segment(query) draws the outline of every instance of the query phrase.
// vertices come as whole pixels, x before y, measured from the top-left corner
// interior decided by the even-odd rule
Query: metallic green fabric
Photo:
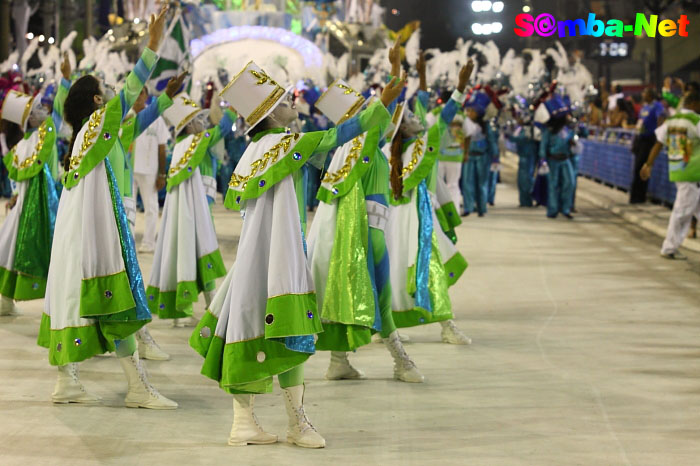
[[[432,253],[430,258],[428,287],[430,292],[430,299],[433,312],[440,314],[444,314],[451,313],[451,303],[448,291],[449,286],[446,272],[441,258],[436,236],[433,231],[432,238]]]
[[[14,263],[14,269],[24,275],[47,278],[51,251],[52,235],[48,202],[48,191],[47,179],[42,172],[27,181],[28,185],[19,222]]]
[[[373,326],[375,317],[375,304],[372,285],[367,267],[368,225],[364,193],[360,183],[356,183],[345,197],[338,199],[336,230],[321,315],[322,320],[350,325]]]

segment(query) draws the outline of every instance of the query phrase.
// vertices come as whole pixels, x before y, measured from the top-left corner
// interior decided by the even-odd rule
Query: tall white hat
[[[315,107],[319,110],[335,124],[337,125],[345,121],[355,115],[360,109],[364,103],[365,99],[362,94],[354,90],[343,80],[337,78],[328,88],[317,101]]]
[[[10,90],[5,97],[0,114],[2,118],[17,124],[22,128],[22,131],[26,131],[26,128],[30,113],[36,102],[41,101],[33,96],[19,92],[14,90]]]
[[[246,133],[251,131],[255,126],[266,118],[284,99],[287,94],[293,87],[283,88],[263,70],[251,60],[226,86],[220,93],[221,97],[231,105],[239,115],[244,118],[249,127]]]
[[[186,125],[196,117],[199,113],[203,111],[197,103],[192,100],[186,92],[182,92],[174,97],[172,106],[171,106],[163,112],[163,116],[169,127],[173,128],[174,136],[176,136],[184,129]]]

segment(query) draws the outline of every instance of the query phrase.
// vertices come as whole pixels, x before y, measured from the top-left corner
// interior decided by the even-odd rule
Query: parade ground
[[[176,411],[136,410],[122,407],[127,384],[115,356],[90,359],[80,365],[83,384],[104,399],[100,406],[54,405],[50,402],[57,369],[48,364],[46,350],[35,345],[44,301],[21,303],[22,317],[0,317],[0,449],[3,465],[224,465],[420,465],[424,464],[515,465],[692,465],[700,458],[698,415],[700,402],[700,254],[686,249],[689,261],[669,261],[659,257],[660,238],[580,196],[575,221],[546,219],[543,209],[518,209],[513,170],[506,165],[495,206],[484,218],[468,216],[457,230],[459,248],[470,266],[451,293],[457,323],[474,342],[470,347],[441,344],[439,325],[403,330],[412,339],[405,347],[427,379],[423,385],[392,381],[392,360],[384,346],[375,342],[350,355],[353,365],[365,371],[368,380],[329,382],[323,378],[330,355],[318,352],[306,365],[307,413],[327,441],[325,450],[310,451],[286,445],[230,447],[226,444],[231,423],[231,397],[199,373],[203,359],[187,343],[192,328],[171,329],[169,322],[155,320],[149,327],[156,340],[173,358],[165,362],[146,362],[151,379],[161,392],[181,405]],[[217,232],[227,268],[233,265],[242,220],[239,214],[223,209],[220,199],[213,210]],[[278,386],[273,394],[256,398],[257,415],[264,427],[284,439],[287,419]],[[146,280],[151,269],[152,254],[139,257]],[[140,237],[144,221],[140,213],[135,233]],[[200,302],[194,313],[201,316],[204,306]]]

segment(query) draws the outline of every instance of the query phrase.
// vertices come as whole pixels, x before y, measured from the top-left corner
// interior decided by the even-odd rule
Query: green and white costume
[[[64,175],[64,188],[59,204],[49,269],[44,314],[42,318],[38,344],[49,349],[49,360],[52,365],[62,365],[87,359],[95,355],[115,350],[115,342],[131,335],[151,319],[133,243],[119,189],[125,184],[124,171],[125,151],[118,136],[122,121],[137,98],[154,67],[158,55],[146,48],[135,68],[127,77],[125,87],[103,107],[97,110],[90,116],[77,135],[71,156],[70,170]]]
[[[226,269],[220,252],[208,203],[204,178],[200,170],[203,165],[212,165],[207,151],[230,132],[236,116],[228,110],[217,127],[183,137],[175,146],[167,185],[167,194],[163,211],[161,229],[157,239],[151,276],[147,290],[147,298],[151,312],[162,318],[184,318],[192,315],[192,304],[197,301],[200,293],[215,290],[215,279],[226,275]]]
[[[444,216],[445,227],[452,229],[458,224],[456,219],[449,223],[449,218],[456,218],[447,214],[454,206],[443,186],[440,190],[441,194],[438,198],[437,158],[441,139],[463,98],[459,93],[455,92],[434,125],[415,139],[405,142],[402,158],[403,168],[403,196],[397,200],[393,196],[386,231],[391,268],[392,303],[394,322],[398,328],[408,327],[449,320],[453,318],[448,288],[456,282],[467,267],[466,261],[443,231],[439,217]],[[420,94],[416,102],[416,114],[425,121],[425,99]],[[384,147],[385,156],[390,160],[390,145]],[[442,211],[444,215],[437,215]]]
[[[54,181],[57,171],[57,160],[56,137],[61,128],[63,107],[70,85],[69,81],[62,79],[54,100],[54,108],[52,116],[46,119],[36,130],[27,132],[24,137],[3,159],[10,178],[17,183],[17,201],[0,228],[0,295],[16,301],[42,299],[45,294],[58,200]]]
[[[245,215],[235,264],[228,273],[209,309],[190,338],[190,345],[206,358],[201,373],[219,382],[221,388],[232,393],[264,393],[272,390],[272,376],[288,371],[302,364],[315,350],[313,336],[323,330],[318,314],[313,282],[306,255],[306,248],[300,215],[297,185],[302,182],[301,167],[313,154],[323,154],[350,141],[374,126],[388,121],[390,115],[380,102],[370,106],[359,115],[328,131],[288,134],[282,129],[265,131],[257,134],[247,149],[232,176],[225,205],[232,210],[243,210]]]

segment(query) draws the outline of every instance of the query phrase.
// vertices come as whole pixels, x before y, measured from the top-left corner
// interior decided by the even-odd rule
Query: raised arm
[[[323,132],[323,136],[320,142],[313,152],[314,154],[325,153],[348,142],[372,128],[376,126],[383,127],[391,119],[391,115],[386,108],[401,94],[406,80],[398,80],[394,77],[391,82],[384,88],[381,98],[381,102],[375,102],[368,107],[359,114],[335,127]]]
[[[165,25],[167,11],[168,7],[164,6],[158,15],[151,15],[151,19],[149,23],[149,41],[147,46],[142,53],[140,58],[134,68],[127,77],[124,87],[120,90],[119,95],[122,106],[122,119],[124,118],[135,102],[153,70],[157,61],[157,55],[155,51],[158,49]]]
[[[72,72],[67,53],[64,53],[64,59],[61,65],[61,71],[62,77],[53,102],[52,118],[57,131],[60,131],[63,121],[64,104],[71,85],[70,77]]]
[[[153,102],[147,107],[137,114],[136,119],[135,132],[133,138],[134,140],[141,134],[154,122],[173,104],[172,98],[176,95],[182,85],[187,73],[184,72],[178,76],[171,78],[167,83],[165,91]]]

